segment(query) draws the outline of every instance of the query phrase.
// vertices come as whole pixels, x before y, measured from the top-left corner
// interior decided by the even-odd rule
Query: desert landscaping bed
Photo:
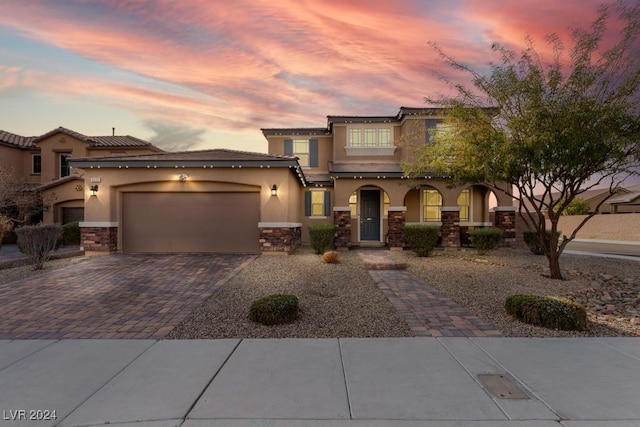
[[[545,256],[533,255],[527,250],[502,248],[479,256],[475,250],[447,251],[438,251],[428,258],[418,258],[408,251],[391,254],[408,263],[410,272],[421,278],[431,286],[447,294],[474,314],[492,324],[506,336],[521,337],[621,336],[640,336],[640,261],[562,254],[561,265],[566,281],[548,279],[548,264]],[[571,332],[546,329],[521,323],[504,314],[504,301],[511,294],[527,294],[565,296],[585,306],[589,321],[589,330],[584,332]]]
[[[390,253],[395,257],[408,263],[410,272],[421,278],[428,284],[446,293],[474,314],[493,324],[506,336],[533,337],[608,336],[640,335],[640,312],[639,286],[640,282],[640,264],[634,261],[582,256],[564,255],[562,261],[568,281],[546,279],[546,259],[526,251],[504,248],[479,256],[474,250],[438,251],[429,258],[418,258],[408,251]],[[284,257],[261,256],[255,260],[195,311],[169,334],[167,338],[288,337],[345,337],[412,336],[412,332],[372,281],[355,250],[341,253],[341,265],[323,264],[319,256],[312,253],[309,248],[301,248],[292,255]],[[545,295],[565,295],[586,305],[590,322],[588,332],[573,332],[550,330],[521,323],[503,314],[505,298],[513,293],[527,293]],[[301,319],[291,325],[265,326],[248,321],[248,309],[253,300],[272,293],[290,293],[298,296],[303,311]]]

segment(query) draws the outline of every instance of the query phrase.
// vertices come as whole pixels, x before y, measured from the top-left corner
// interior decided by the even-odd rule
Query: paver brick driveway
[[[118,254],[101,256],[70,266],[0,286],[0,339],[73,338],[162,338],[217,289],[254,258],[255,255],[199,254],[147,255],[126,255]]]

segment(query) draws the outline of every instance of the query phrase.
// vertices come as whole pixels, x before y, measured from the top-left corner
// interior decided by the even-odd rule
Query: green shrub
[[[471,241],[473,245],[479,252],[483,252],[494,249],[502,242],[503,238],[503,230],[493,227],[484,227],[470,231],[470,235]]]
[[[64,245],[80,245],[81,238],[80,233],[79,222],[71,222],[63,225],[62,228],[63,232],[62,237]]]
[[[533,230],[525,230],[523,233],[523,239],[525,243],[533,254],[540,255],[544,255],[544,248],[542,244],[538,238],[537,232]],[[545,230],[550,239],[551,234],[551,230]],[[558,237],[560,234],[560,232],[557,232]]]
[[[252,321],[266,325],[274,325],[288,323],[295,321],[299,315],[299,306],[297,297],[293,295],[275,294],[257,300],[253,302],[250,308],[249,316]]]
[[[566,298],[549,296],[523,295],[513,295],[508,297],[505,303],[505,307],[506,313],[523,322],[552,329],[571,330],[581,331],[586,329],[587,325],[587,318],[586,311],[584,307]]]
[[[4,236],[13,230],[13,224],[10,218],[1,214],[0,215],[0,247],[2,246],[2,242],[4,238]]]
[[[15,230],[18,237],[18,246],[22,252],[26,254],[31,260],[35,269],[42,269],[45,263],[49,258],[51,253],[56,247],[58,241],[62,234],[62,226],[55,224],[40,224],[31,226],[24,226]]]
[[[332,224],[314,224],[308,226],[311,245],[314,250],[316,254],[323,254],[329,247],[333,246],[334,238],[336,230],[336,226]]]
[[[416,255],[421,257],[428,256],[432,253],[437,244],[438,235],[440,231],[440,227],[431,225],[419,224],[415,224],[413,225],[406,225],[404,228],[404,232],[407,245]]]

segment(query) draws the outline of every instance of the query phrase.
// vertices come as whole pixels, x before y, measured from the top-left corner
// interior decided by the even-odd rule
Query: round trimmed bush
[[[483,227],[470,231],[471,242],[478,251],[482,253],[496,248],[503,240],[503,230],[493,227]]]
[[[249,316],[252,321],[266,325],[274,325],[294,322],[299,317],[299,306],[298,299],[295,295],[275,294],[261,298],[253,302],[250,308]]]
[[[508,314],[520,321],[534,325],[552,329],[582,331],[587,328],[587,315],[584,307],[566,298],[551,296],[525,295],[513,295],[508,297],[505,303],[505,309]]]
[[[405,238],[408,247],[420,257],[425,257],[430,255],[436,247],[440,230],[439,226],[428,225],[424,224],[411,224],[404,227]]]

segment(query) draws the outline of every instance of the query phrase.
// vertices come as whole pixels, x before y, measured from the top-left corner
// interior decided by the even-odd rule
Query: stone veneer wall
[[[442,245],[446,248],[460,248],[460,237],[459,214],[459,210],[445,210],[443,209],[441,213],[441,219],[442,225],[441,229],[442,239]]]
[[[350,209],[338,210],[334,208],[333,214],[334,220],[334,224],[336,227],[336,233],[334,239],[334,243],[337,248],[348,248],[351,244],[351,213]]]
[[[388,214],[388,246],[391,248],[403,248],[405,243],[405,237],[404,230],[406,219],[406,210],[395,210],[389,209]]]
[[[117,251],[117,235],[118,227],[80,227],[81,237],[81,245],[85,251],[108,252],[113,252]]]
[[[297,227],[261,227],[259,240],[260,246],[262,252],[279,252],[290,253],[300,246],[301,242],[301,227],[295,226]]]
[[[505,246],[511,246],[509,247],[517,246],[516,239],[516,211],[510,208],[503,210],[499,209],[501,208],[496,206],[494,216],[494,225],[495,227],[503,230],[503,241]]]

